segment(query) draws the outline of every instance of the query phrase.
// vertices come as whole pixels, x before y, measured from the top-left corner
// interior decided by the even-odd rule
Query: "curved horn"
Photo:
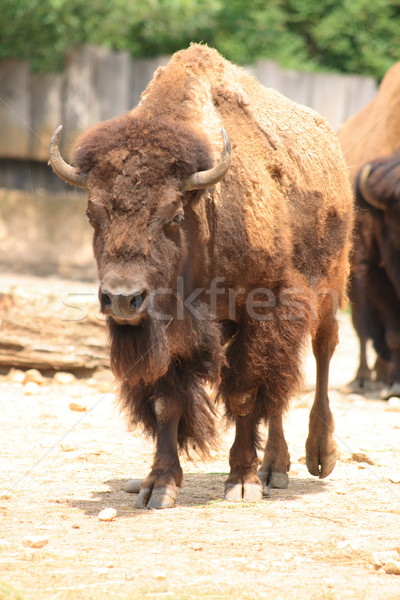
[[[359,188],[362,195],[365,201],[372,206],[380,210],[386,210],[386,204],[374,196],[371,191],[368,182],[368,178],[371,172],[372,166],[368,163],[361,169],[359,177]]]
[[[224,128],[223,127],[222,132],[224,143],[223,153],[219,162],[215,167],[208,170],[196,172],[187,178],[184,183],[184,190],[186,191],[204,189],[212,186],[219,182],[225,175],[230,167],[231,159],[231,148],[229,138]]]
[[[49,146],[50,159],[49,162],[55,174],[68,183],[82,188],[86,188],[86,184],[87,174],[80,173],[78,169],[67,164],[62,157],[58,145],[58,141],[63,127],[61,124],[53,133]]]

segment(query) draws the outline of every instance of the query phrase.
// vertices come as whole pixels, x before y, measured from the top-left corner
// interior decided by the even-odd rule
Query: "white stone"
[[[43,385],[46,381],[45,379],[40,372],[36,369],[31,369],[27,371],[26,370],[23,381],[24,384],[28,384],[28,383],[32,382],[38,385]]]
[[[398,561],[389,561],[382,566],[387,574],[391,574],[400,575],[400,560],[396,560]]]
[[[400,560],[400,557],[397,551],[380,551],[374,553],[372,557],[374,566],[378,568],[381,567],[390,562],[396,562]]]
[[[76,377],[71,373],[63,372],[57,372],[54,376],[53,380],[56,383],[63,385],[74,383],[76,381]]]
[[[27,395],[35,395],[39,393],[40,388],[38,384],[32,381],[30,381],[24,385],[24,394]]]
[[[32,548],[41,548],[48,544],[49,540],[45,537],[43,536],[27,536],[23,538],[22,543],[24,546]]]
[[[72,402],[69,405],[70,410],[78,412],[85,412],[87,409],[86,405],[80,403]]]
[[[115,517],[117,513],[116,509],[112,508],[113,507],[109,507],[104,509],[99,513],[98,518],[99,520],[108,522],[112,521]]]

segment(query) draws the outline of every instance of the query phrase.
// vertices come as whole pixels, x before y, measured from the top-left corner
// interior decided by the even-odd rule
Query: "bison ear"
[[[224,128],[222,130],[222,134],[224,142],[224,148],[220,160],[217,165],[210,169],[205,171],[199,171],[189,176],[183,183],[183,187],[184,191],[201,190],[211,187],[223,179],[229,169],[231,161],[231,148],[229,138]]]
[[[385,202],[380,198],[375,196],[372,191],[368,181],[372,168],[371,164],[367,163],[361,170],[359,176],[358,182],[358,186],[362,196],[366,202],[375,208],[384,211],[387,207]]]

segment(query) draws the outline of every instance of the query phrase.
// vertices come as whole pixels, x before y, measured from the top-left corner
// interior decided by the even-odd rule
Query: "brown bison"
[[[389,156],[368,163],[361,170],[356,182],[356,204],[359,215],[357,223],[357,245],[353,260],[353,277],[351,295],[354,302],[353,309],[353,321],[359,336],[363,343],[359,370],[357,376],[358,385],[364,386],[370,375],[365,350],[366,339],[371,339],[378,356],[381,360],[381,368],[378,376],[383,377],[389,385],[381,393],[381,398],[386,399],[400,394],[400,151],[398,150]],[[382,374],[382,361],[389,366]]]
[[[88,189],[87,217],[94,229],[94,252],[98,266],[101,310],[109,317],[112,368],[120,383],[120,403],[133,424],[141,424],[157,441],[152,469],[142,484],[136,507],[160,508],[173,506],[183,479],[177,448],[206,453],[216,437],[218,415],[208,390],[214,386],[236,428],[236,436],[229,455],[230,473],[225,486],[226,500],[261,499],[264,486],[286,488],[290,461],[282,425],[283,414],[301,379],[302,350],[310,332],[317,365],[317,384],[306,448],[308,468],[313,475],[325,477],[333,470],[336,458],[332,416],[327,393],[329,362],[337,342],[336,309],[345,293],[352,214],[352,197],[345,166],[336,138],[327,123],[313,111],[298,106],[275,91],[263,88],[256,80],[206,46],[196,45],[175,54],[166,67],[158,69],[137,107],[124,116],[102,123],[87,132],[77,143],[73,168],[64,162],[58,150],[59,129],[54,135],[50,147],[52,168],[63,180]],[[256,450],[260,442],[258,430],[261,421],[268,423],[269,434],[260,470]]]
[[[399,224],[394,215],[398,201],[398,185],[395,180],[397,159],[394,153],[400,144],[400,62],[397,62],[386,74],[380,86],[377,96],[360,112],[348,120],[339,132],[339,140],[350,170],[351,181],[356,192],[357,200],[356,222],[351,282],[349,295],[352,305],[353,323],[360,341],[360,363],[353,386],[354,390],[364,390],[371,378],[371,372],[367,362],[366,346],[368,339],[372,339],[378,355],[375,376],[391,384],[398,381],[398,376],[393,374],[398,368],[391,364],[394,350],[390,350],[396,335],[394,327],[393,336],[390,332],[394,325],[386,313],[389,302],[392,311],[397,309],[397,294],[395,290],[399,283],[397,272],[398,254],[394,231]],[[388,210],[376,209],[376,200],[369,203],[370,194],[364,195],[357,180],[359,171],[373,160],[370,184],[378,198],[382,197],[382,204],[388,202]],[[383,299],[381,277],[390,279],[386,284],[393,289],[390,298]],[[398,386],[391,386],[383,391],[382,396],[386,398],[399,393]],[[368,186],[365,169],[363,173],[364,191]],[[381,158],[385,160],[374,163]]]

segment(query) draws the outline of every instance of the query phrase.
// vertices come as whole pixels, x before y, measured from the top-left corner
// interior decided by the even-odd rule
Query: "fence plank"
[[[138,104],[142,93],[152,78],[157,67],[168,63],[169,57],[165,56],[154,59],[143,59],[133,60],[128,53],[92,46],[85,46],[77,49],[68,56],[64,75],[46,76],[30,75],[28,62],[4,60],[0,62],[0,157],[47,161],[47,146],[51,133],[61,121],[64,125],[64,134],[61,140],[61,149],[67,160],[71,160],[71,148],[78,135],[94,124],[121,114]],[[304,73],[281,69],[275,61],[261,60],[250,70],[264,85],[275,89],[297,102],[313,108],[325,116],[336,131],[351,115],[356,113],[376,95],[377,85],[372,77],[311,73]]]
[[[132,63],[131,69],[130,88],[129,104],[131,108],[135,107],[140,101],[141,95],[151,80],[156,69],[160,66],[165,66],[171,57],[164,56],[153,59],[135,59]]]
[[[28,158],[29,135],[30,129],[30,118],[29,69],[29,65],[27,61],[10,60],[1,60],[0,66],[0,157],[4,157],[22,159]]]
[[[92,47],[91,52],[94,68],[93,78],[94,92],[98,109],[97,117],[99,121],[103,121],[124,113],[130,108],[130,100],[129,87],[130,81],[131,59],[128,52],[117,52],[106,48],[96,47]]]
[[[64,100],[62,113],[62,121],[64,125],[64,131],[61,141],[61,149],[64,156],[68,159],[72,159],[72,146],[77,136],[98,121],[98,107],[95,101],[93,86],[93,79],[92,75],[94,66],[93,55],[90,47],[87,46],[74,51],[68,55],[66,62],[65,77]]]
[[[48,145],[52,134],[55,129],[62,121],[62,99],[63,79],[63,75],[43,75],[33,74],[30,79],[31,115],[31,127],[29,143],[29,158],[34,160],[43,161],[48,161]]]
[[[348,95],[346,99],[347,107],[346,112],[348,116],[354,115],[367,105],[376,95],[378,90],[378,86],[376,80],[371,77],[364,77],[356,75],[347,75],[348,83]]]

